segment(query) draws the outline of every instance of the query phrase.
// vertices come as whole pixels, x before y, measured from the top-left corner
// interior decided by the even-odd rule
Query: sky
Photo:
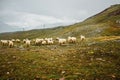
[[[20,31],[24,29],[25,30],[37,29],[46,28],[52,28],[52,27],[68,25],[83,21],[84,20],[89,17],[94,15],[115,4],[120,4],[120,1],[118,0],[0,0],[0,34],[1,32],[18,31],[16,30]]]

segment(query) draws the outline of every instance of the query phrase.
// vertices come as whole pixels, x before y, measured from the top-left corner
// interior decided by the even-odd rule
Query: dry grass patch
[[[99,41],[108,41],[120,39],[120,36],[103,36],[99,37],[93,38],[94,40]]]

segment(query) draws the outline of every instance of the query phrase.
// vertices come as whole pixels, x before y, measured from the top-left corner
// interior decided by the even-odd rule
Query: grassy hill
[[[78,23],[68,26],[64,26],[48,29],[43,29],[33,30],[21,32],[5,33],[1,33],[0,35],[0,39],[4,39],[21,38],[19,39],[27,38],[32,39],[37,38],[54,37],[52,38],[61,37],[67,38],[69,36],[76,36],[77,38],[77,43],[73,44],[66,43],[65,45],[61,45],[61,46],[56,43],[52,45],[46,45],[36,46],[33,44],[28,48],[26,48],[22,42],[20,43],[15,43],[15,47],[14,48],[10,48],[6,46],[2,47],[0,43],[0,79],[3,80],[9,79],[12,80],[58,80],[61,78],[65,78],[62,80],[120,80],[120,27],[120,6],[118,3],[117,5],[113,5],[107,9],[89,18],[82,22]],[[81,42],[79,36],[82,34],[86,36],[86,40],[82,41]]]
[[[66,37],[70,35],[74,36],[78,36],[77,37],[82,34],[88,37],[103,36],[115,35],[119,35],[120,33],[120,23],[117,22],[120,22],[120,6],[118,3],[117,5],[113,5],[101,12],[89,18],[82,22],[74,24],[69,26],[65,26],[49,29],[43,29],[33,30],[21,32],[6,33],[0,34],[0,38],[2,39],[13,38],[28,38],[32,39],[30,38],[43,37],[57,37],[55,36],[62,37]]]

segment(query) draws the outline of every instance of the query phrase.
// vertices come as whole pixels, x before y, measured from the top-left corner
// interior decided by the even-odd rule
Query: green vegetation
[[[22,40],[22,39],[26,38],[33,39],[38,38],[53,37],[54,39],[57,37],[61,37],[66,38],[69,36],[73,36],[77,37],[77,43],[75,44],[71,44],[61,45],[61,46],[57,44],[51,45],[46,45],[36,46],[32,44],[29,48],[24,47],[24,43],[17,43],[15,47],[13,48],[4,47],[0,45],[0,80],[8,79],[13,80],[58,80],[61,78],[65,78],[65,80],[119,80],[120,78],[120,27],[120,23],[117,23],[117,21],[120,21],[120,5],[118,4],[119,5],[114,5],[100,13],[96,15],[91,17],[80,23],[76,23],[76,24],[64,27],[60,27],[49,29],[32,30],[28,31],[21,32],[7,33],[1,33],[0,35],[0,39],[12,39],[12,38],[16,39],[18,38]],[[86,36],[86,40],[82,41],[80,41],[80,36],[81,34]],[[20,47],[23,46],[22,48]]]
[[[3,79],[38,79],[47,80],[51,79],[56,80],[64,76],[66,80],[77,80],[86,79],[90,80],[97,79],[103,80],[120,79],[120,70],[119,72],[120,66],[119,62],[120,60],[120,52],[119,54],[120,46],[119,48],[120,42],[119,43],[120,37],[113,36],[111,37],[88,38],[84,41],[82,42],[78,41],[76,44],[62,45],[64,46],[56,45],[50,45],[36,46],[32,46],[28,48],[24,48],[22,51],[21,49],[16,47],[12,48],[4,47],[0,47],[0,57],[1,55],[0,62],[0,78]],[[63,73],[62,75],[62,71],[65,71],[64,75]]]

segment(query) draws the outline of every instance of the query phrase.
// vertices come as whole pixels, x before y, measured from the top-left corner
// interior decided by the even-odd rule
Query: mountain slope
[[[90,24],[96,23],[100,23],[108,21],[114,21],[118,19],[120,19],[120,4],[116,4],[118,5],[113,5],[101,12],[85,20],[84,23],[88,23],[88,24],[92,23]]]
[[[23,39],[24,38],[30,38],[30,39],[39,37],[40,38],[51,37],[55,38],[56,37],[61,37],[74,36],[78,37],[82,34],[86,36],[87,37],[95,37],[104,36],[108,36],[112,35],[112,36],[116,35],[116,36],[120,35],[120,4],[116,4],[118,5],[113,5],[101,12],[89,18],[82,22],[78,23],[68,26],[64,26],[48,29],[43,29],[33,30],[21,32],[9,33],[4,33],[0,34],[0,38],[4,39],[19,38]]]

